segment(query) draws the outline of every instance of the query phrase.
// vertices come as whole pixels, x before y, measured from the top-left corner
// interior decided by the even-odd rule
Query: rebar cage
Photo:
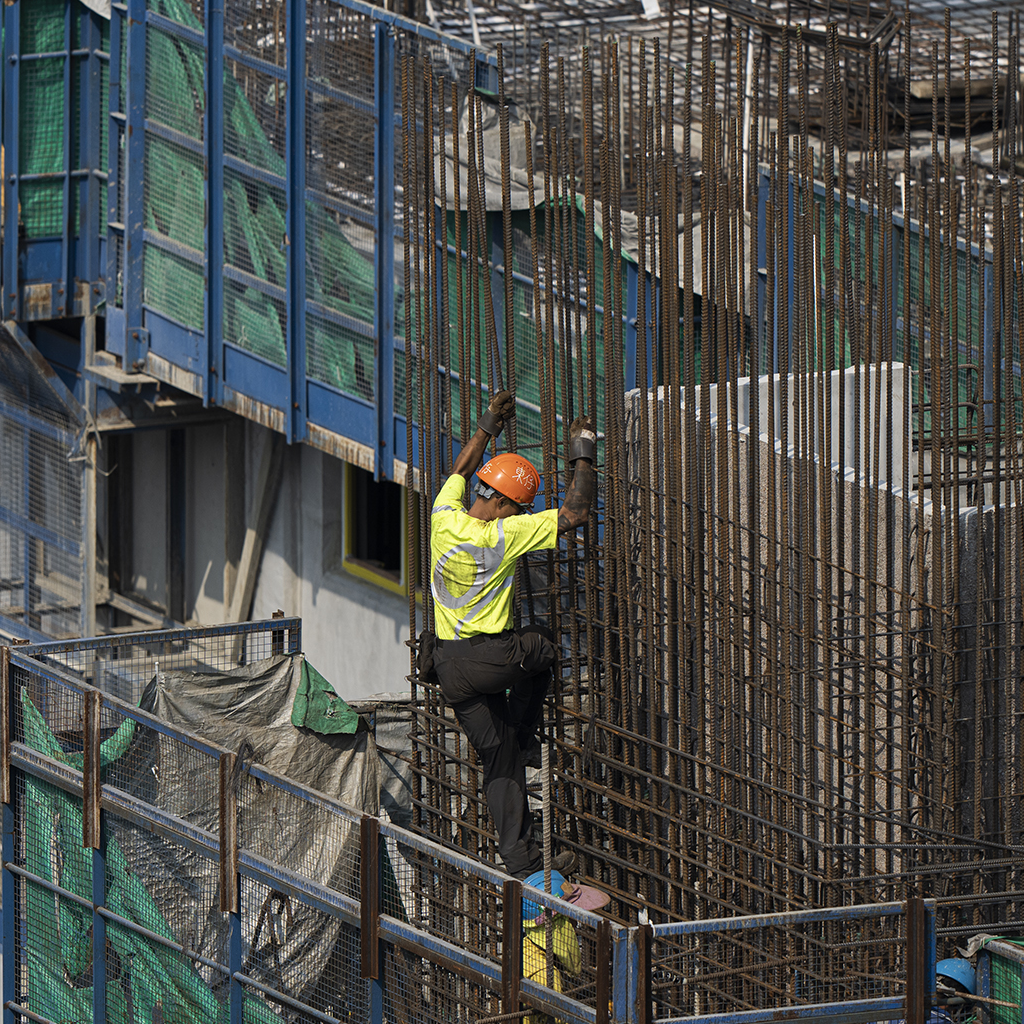
[[[432,384],[405,394],[410,418],[421,424],[420,578],[429,580],[429,506],[473,424],[465,414],[500,384],[520,396],[515,426],[500,441],[536,460],[545,486],[538,506],[558,507],[570,469],[563,458],[568,423],[582,410],[597,417],[601,489],[588,528],[521,566],[517,618],[551,626],[563,648],[546,715],[547,762],[530,778],[540,838],[577,851],[582,876],[614,893],[616,919],[690,920],[935,896],[941,941],[1015,921],[1024,861],[1021,804],[1021,457],[1022,180],[1013,161],[997,176],[949,157],[954,113],[938,96],[1010,55],[1007,98],[987,110],[1009,153],[1020,149],[1018,38],[1006,45],[994,16],[991,49],[936,47],[925,67],[935,81],[931,150],[957,173],[915,179],[907,124],[899,189],[880,130],[860,161],[849,138],[842,80],[851,71],[833,25],[821,54],[820,140],[809,135],[807,52],[783,40],[753,72],[781,83],[770,111],[736,79],[726,81],[706,40],[699,79],[641,49],[628,82],[615,44],[580,54],[576,92],[568,90],[561,56],[542,49],[533,93],[537,124],[516,122],[499,73],[498,112],[489,126],[485,98],[477,104],[476,135],[492,133],[490,171],[463,159],[460,196],[423,171],[468,142],[466,129],[431,113],[445,90],[443,69],[404,86],[420,126],[407,170],[425,209],[406,269],[420,316],[413,329]],[[491,861],[497,856],[477,761],[436,688],[415,677],[418,714],[413,756],[418,822],[424,832]],[[622,94],[630,88],[636,208],[622,205]],[[893,94],[873,49],[865,124],[878,126]],[[507,156],[513,126],[530,158],[524,185]],[[473,297],[482,279],[491,291],[452,314],[452,281]],[[459,241],[441,232],[431,199],[465,229]],[[429,596],[409,608],[412,631],[432,622]],[[505,238],[485,266],[476,238]],[[455,377],[455,353],[476,378]],[[903,52],[917,55],[908,26]],[[882,955],[881,977],[898,969]]]

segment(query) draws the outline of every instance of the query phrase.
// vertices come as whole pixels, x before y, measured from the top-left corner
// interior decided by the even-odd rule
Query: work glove
[[[513,413],[515,405],[513,394],[506,390],[501,390],[494,394],[477,424],[478,428],[483,430],[495,437],[499,435],[506,421]]]
[[[570,435],[568,459],[571,464],[580,458],[588,458],[592,463],[596,461],[596,433],[592,422],[589,416],[584,414],[573,421],[570,427]]]

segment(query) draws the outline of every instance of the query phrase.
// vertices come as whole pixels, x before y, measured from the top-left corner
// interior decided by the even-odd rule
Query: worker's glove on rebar
[[[494,437],[499,435],[507,419],[512,415],[514,408],[514,398],[510,392],[505,389],[494,394],[477,424],[478,429],[482,429]]]
[[[571,464],[580,458],[588,458],[593,464],[596,460],[596,433],[589,416],[585,415],[575,418],[570,427],[570,437],[568,459]]]

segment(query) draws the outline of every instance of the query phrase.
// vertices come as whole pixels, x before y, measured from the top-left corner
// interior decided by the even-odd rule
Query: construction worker
[[[457,457],[451,473],[435,499],[431,519],[431,587],[435,605],[436,645],[433,664],[442,692],[482,763],[485,798],[496,829],[499,854],[508,873],[522,879],[543,868],[543,855],[533,835],[526,788],[525,766],[540,764],[537,729],[559,650],[552,633],[542,625],[513,629],[513,587],[517,558],[529,552],[556,548],[558,535],[573,531],[586,522],[595,491],[596,436],[588,416],[577,418],[570,427],[569,463],[575,467],[561,509],[531,512],[540,483],[539,473],[527,459],[512,453],[499,454],[479,469],[487,444],[497,436],[515,409],[512,394],[502,390],[492,397],[475,433]],[[568,873],[576,862],[571,850],[554,857],[553,867]],[[471,507],[464,505],[467,483],[478,469],[479,486]]]

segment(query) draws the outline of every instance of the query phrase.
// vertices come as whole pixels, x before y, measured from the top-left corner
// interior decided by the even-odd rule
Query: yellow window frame
[[[342,549],[341,565],[345,572],[399,596],[407,597],[410,565],[408,535],[408,506],[405,486],[394,484],[400,490],[400,534],[401,567],[398,574],[370,563],[353,554],[357,511],[356,506],[356,472],[367,472],[350,463],[345,463],[343,474],[344,493],[343,498]]]

